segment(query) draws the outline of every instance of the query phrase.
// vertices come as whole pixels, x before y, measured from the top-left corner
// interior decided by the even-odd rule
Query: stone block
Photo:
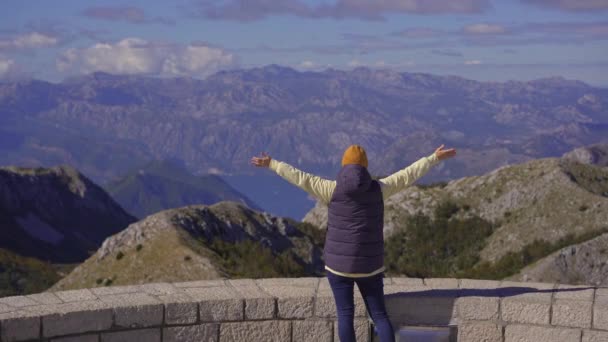
[[[594,298],[595,288],[588,286],[578,286],[558,284],[556,288],[554,295],[554,299],[561,299],[578,300],[592,302]]]
[[[556,299],[553,304],[552,312],[551,325],[568,327],[589,328],[591,327],[592,315],[592,301],[561,299]]]
[[[201,322],[209,322],[228,321],[243,320],[244,301],[232,287],[223,286],[225,287],[207,287],[185,288],[184,291],[197,302],[199,302],[199,315]]]
[[[157,299],[145,293],[128,293],[126,294],[119,294],[99,297],[101,301],[113,307],[115,323],[118,327],[133,328],[159,326],[163,323],[163,312],[164,308],[161,302]]]
[[[163,334],[163,342],[189,342],[193,341],[200,342],[218,342],[219,324],[201,324],[201,325],[170,327],[164,329]]]
[[[277,314],[277,306],[276,302],[274,298],[246,298],[245,301],[245,319],[250,320],[271,319],[276,318]]]
[[[155,329],[144,329],[123,331],[103,333],[101,336],[101,342],[133,342],[137,341],[148,342],[161,342],[161,332],[159,327]]]
[[[392,323],[395,327],[403,322],[413,325],[446,325],[455,323],[456,310],[455,307],[455,298],[447,297],[428,297],[426,296],[420,297],[404,295],[405,296],[393,296],[386,300],[386,308]]]
[[[5,313],[10,312],[17,311],[20,309],[4,304],[0,304],[0,313]]]
[[[368,341],[370,338],[370,323],[368,319],[359,319],[355,318],[354,321],[355,333],[357,341]],[[334,326],[337,327],[337,324]]]
[[[293,287],[302,287],[314,289],[317,288],[320,278],[312,277],[304,277],[300,278],[275,278],[259,279],[255,282],[263,288],[268,287],[284,286]]]
[[[248,341],[249,342],[280,342],[291,341],[291,321],[258,321],[256,322],[240,322],[222,323],[220,326],[220,342]]]
[[[87,289],[82,289],[78,290],[72,290],[57,292],[54,294],[59,297],[62,301],[66,303],[73,302],[86,301],[95,300],[98,298],[91,290]]]
[[[305,297],[301,298],[281,298],[277,299],[277,317],[285,319],[303,318],[307,318],[312,317],[313,313],[313,297]]]
[[[239,286],[257,286],[256,280],[247,278],[245,279],[230,279],[226,280],[226,283],[234,287]]]
[[[140,285],[141,290],[149,295],[158,296],[176,294],[183,294],[183,290],[169,283],[152,283]]]
[[[36,293],[38,294],[33,294],[26,296],[26,297],[35,301],[39,303],[40,304],[46,305],[55,304],[59,304],[63,303],[63,301],[53,293]]]
[[[292,341],[313,342],[333,342],[333,331],[332,322],[324,320],[301,320],[301,321],[292,321]]]
[[[266,292],[276,297],[278,310],[277,315],[280,318],[290,319],[297,318],[308,318],[313,316],[313,301],[315,294],[316,286],[300,286],[296,284],[313,284],[306,278],[300,278],[300,282],[294,282],[295,286],[274,286],[268,285],[270,282],[258,282],[261,288]],[[282,279],[278,279],[281,284],[288,283]]]
[[[3,304],[17,308],[19,308],[29,306],[40,305],[40,303],[32,299],[25,296],[10,296],[12,297],[8,297],[0,298],[0,304]]]
[[[322,277],[324,278],[319,278],[319,281],[317,287],[317,291],[324,292],[331,291],[331,288],[327,277]]]
[[[393,278],[391,277],[386,277],[386,274],[383,278],[383,285],[392,285],[393,283]],[[404,279],[413,279],[411,280],[417,279],[421,281],[421,282],[423,281],[419,278],[413,278],[401,277]],[[402,279],[398,277],[397,277],[394,279]]]
[[[331,292],[319,292],[315,298],[314,311],[314,316],[324,318],[333,318],[337,317],[337,314],[335,300]],[[365,304],[359,292],[355,291],[354,297],[355,313],[355,317],[367,317],[367,312]]]
[[[178,288],[186,288],[207,287],[225,287],[226,285],[226,281],[221,279],[217,280],[208,280],[194,281],[175,283],[171,284]]]
[[[593,328],[596,329],[608,330],[608,291],[604,292],[604,290],[608,290],[608,289],[597,289],[593,306]]]
[[[546,327],[527,325],[514,324],[505,326],[505,342],[537,342],[541,341],[561,342],[577,342],[581,341],[581,330],[577,329],[552,327]]]
[[[434,290],[426,286],[414,285],[409,286],[405,285],[388,285],[384,287],[384,292],[385,296],[389,298],[398,296],[400,297],[404,296],[417,297],[432,296],[433,292],[434,294],[438,290]],[[451,290],[444,290],[447,291],[453,291]]]
[[[89,334],[87,335],[73,336],[69,337],[65,337],[53,339],[49,342],[99,342],[99,336],[96,334]]]
[[[397,285],[409,287],[420,287],[425,286],[422,278],[415,278],[399,277],[396,277],[392,278],[385,278],[384,281],[385,279],[384,285]],[[385,280],[390,279],[390,283]]]
[[[502,342],[503,340],[502,328],[501,326],[491,322],[474,322],[464,322],[458,326],[458,342]]]
[[[596,289],[595,293],[596,297],[601,296],[608,297],[608,289],[607,287],[603,287],[601,288],[596,288]]]
[[[264,291],[258,286],[254,280],[250,279],[237,279],[233,280],[229,280],[228,282],[244,301],[245,309],[245,320],[272,319],[276,317],[276,302],[275,298]]]
[[[424,284],[428,287],[432,289],[453,289],[455,290],[459,288],[459,280],[454,278],[425,278],[424,280]]]
[[[141,292],[141,286],[137,285],[131,285],[127,286],[111,286],[94,288],[90,289],[92,293],[98,296],[104,296],[120,294],[129,293]]]
[[[43,337],[52,337],[100,331],[110,329],[112,325],[112,309],[97,301],[87,301],[83,302],[78,302],[63,304],[41,308],[47,313],[42,317],[43,333]]]
[[[243,320],[243,301],[239,299],[240,300],[211,300],[201,301],[199,304],[199,313],[201,322],[235,321],[239,320]]]
[[[468,279],[460,279],[460,289],[469,289],[473,290],[475,289],[494,290],[500,287],[500,281],[490,280]]]
[[[583,330],[582,338],[582,342],[604,342],[608,341],[608,331],[601,331]]]
[[[172,294],[168,295],[162,295],[157,298],[165,304],[165,324],[171,325],[182,324],[195,324],[198,320],[198,303],[193,301],[190,297],[184,294]]]
[[[501,316],[503,320],[511,322],[537,324],[546,325],[550,324],[551,292],[530,292],[503,298],[501,304]]]
[[[534,292],[534,290],[551,293],[547,290],[551,290],[555,288],[556,284],[551,283],[531,282],[523,282],[505,281],[501,281],[500,286],[501,290],[505,288],[510,289],[517,288],[525,292]]]
[[[115,320],[116,326],[128,328],[137,328],[159,326],[162,324],[163,318],[163,305],[157,304],[152,305],[143,305],[119,307],[114,308]]]
[[[495,297],[487,297],[467,296],[465,297],[460,297],[455,299],[455,303],[457,316],[460,320],[497,320],[499,316],[499,298]]]
[[[36,339],[40,337],[40,330],[41,320],[39,316],[28,312],[14,311],[15,312],[1,313],[0,316],[0,341],[4,342],[13,341],[21,341],[25,340]]]
[[[355,318],[354,321],[355,336],[357,341],[369,341],[371,336],[370,326],[371,322],[367,319],[360,318],[360,319]],[[340,342],[339,338],[338,323],[336,320],[333,324],[333,328],[334,332],[333,334],[335,342]],[[293,341],[296,342],[295,338]]]

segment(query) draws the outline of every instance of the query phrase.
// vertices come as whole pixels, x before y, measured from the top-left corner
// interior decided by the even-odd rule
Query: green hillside
[[[384,231],[386,242],[386,265],[389,273],[423,277],[445,277],[499,279],[513,276],[526,267],[566,247],[590,241],[608,232],[608,167],[582,161],[590,158],[570,156],[566,158],[548,158],[533,160],[524,163],[504,166],[486,174],[423,186],[414,185],[390,198],[385,203]],[[593,271],[593,277],[576,275],[561,269],[548,271],[549,266],[543,266],[544,274],[560,275],[554,280],[545,275],[542,281],[556,281],[575,283],[586,281],[598,284],[608,280],[608,268],[597,268],[608,263],[601,250],[592,250],[600,244],[585,244],[589,254],[602,257],[577,262]],[[327,226],[327,207],[319,203],[303,220],[319,227]],[[525,275],[540,280],[540,271],[528,271]]]
[[[309,225],[255,211],[241,204],[233,202],[222,202],[209,206],[195,205],[162,211],[136,222],[123,231],[107,239],[98,251],[54,286],[52,290],[60,290],[115,285],[139,284],[153,282],[169,282],[225,278],[251,278],[317,276],[322,274],[321,245],[322,234]]]
[[[45,290],[55,283],[60,279],[60,275],[52,265],[34,258],[24,257],[4,249],[0,248],[0,297],[19,295],[41,292]]]

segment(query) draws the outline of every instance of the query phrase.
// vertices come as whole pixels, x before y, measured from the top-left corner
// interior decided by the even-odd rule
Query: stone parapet
[[[106,287],[0,298],[0,341],[85,341],[207,341],[216,342],[239,341],[292,341],[337,342],[337,317],[331,290],[326,278],[277,278],[218,280]],[[572,341],[579,342],[608,341],[608,288],[539,283],[524,283],[461,279],[384,278],[385,296],[390,318],[395,328],[402,326],[458,326],[458,342]],[[368,341],[373,335],[361,294],[355,286],[355,327],[359,341]]]

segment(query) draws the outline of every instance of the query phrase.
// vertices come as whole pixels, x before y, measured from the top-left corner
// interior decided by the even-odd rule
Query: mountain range
[[[359,68],[349,71],[330,69],[318,72],[302,72],[270,64],[266,67],[218,72],[202,80],[187,78],[169,79],[96,73],[55,83],[33,80],[0,84],[0,164],[39,166],[69,163],[102,184],[151,160],[180,159],[192,173],[252,174],[249,157],[262,151],[309,171],[331,177],[337,172],[342,153],[349,144],[357,143],[367,148],[372,174],[388,174],[433,151],[441,143],[459,149],[459,159],[430,173],[429,180],[443,180],[485,173],[502,166],[542,157],[556,157],[576,147],[608,141],[608,90],[557,77],[524,82],[478,82],[457,77]]]
[[[323,246],[326,209],[318,205],[302,223],[251,209],[242,203],[224,201],[211,205],[196,204],[159,211],[136,222],[102,190],[73,168],[62,166],[49,169],[2,168],[2,209],[5,225],[0,254],[0,281],[5,289],[2,295],[39,291],[58,281],[53,290],[162,281],[178,281],[230,277],[314,276],[322,274],[321,250]],[[470,265],[469,273],[458,273],[453,276],[482,277],[603,285],[608,284],[608,256],[605,246],[608,198],[608,169],[605,165],[608,145],[595,145],[570,151],[559,158],[545,158],[499,168],[487,174],[428,185],[414,185],[386,201],[385,237],[387,241],[387,261],[390,273],[403,256],[416,256],[428,261],[429,253],[437,266],[436,248],[462,251],[448,258],[457,265]],[[72,258],[84,256],[89,258],[68,274],[61,274],[56,266],[25,256],[29,253],[45,260],[64,260],[67,251],[73,252]],[[59,234],[70,240],[66,248],[56,249]],[[452,237],[444,241],[432,231],[436,229],[447,229],[444,234]],[[124,229],[101,229],[112,225],[112,218],[122,224]],[[39,246],[35,252],[22,248],[31,245]],[[79,225],[70,225],[77,216],[82,220]],[[433,221],[425,221],[424,216],[434,213]],[[87,218],[80,217],[73,213],[85,213]],[[417,222],[424,224],[418,227],[409,226]]]

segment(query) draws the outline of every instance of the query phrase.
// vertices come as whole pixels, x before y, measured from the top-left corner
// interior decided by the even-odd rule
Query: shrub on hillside
[[[231,277],[238,278],[256,278],[279,277],[299,277],[305,275],[304,267],[297,262],[294,256],[291,252],[283,252],[275,256],[270,249],[263,246],[258,242],[247,240],[233,243],[224,241],[220,239],[214,239],[209,247],[216,253],[216,259],[225,271],[229,273]]]
[[[18,295],[41,292],[47,289],[60,279],[60,277],[52,265],[33,258],[23,257],[8,251],[0,248],[0,297]]]
[[[479,252],[483,248],[485,239],[492,233],[493,228],[490,223],[478,217],[462,219],[453,217],[460,209],[456,204],[448,201],[441,204],[435,209],[433,218],[419,213],[413,216],[409,217],[404,227],[394,233],[386,240],[385,257],[385,262],[388,272],[416,277],[453,277],[460,272],[473,267],[479,261]]]

